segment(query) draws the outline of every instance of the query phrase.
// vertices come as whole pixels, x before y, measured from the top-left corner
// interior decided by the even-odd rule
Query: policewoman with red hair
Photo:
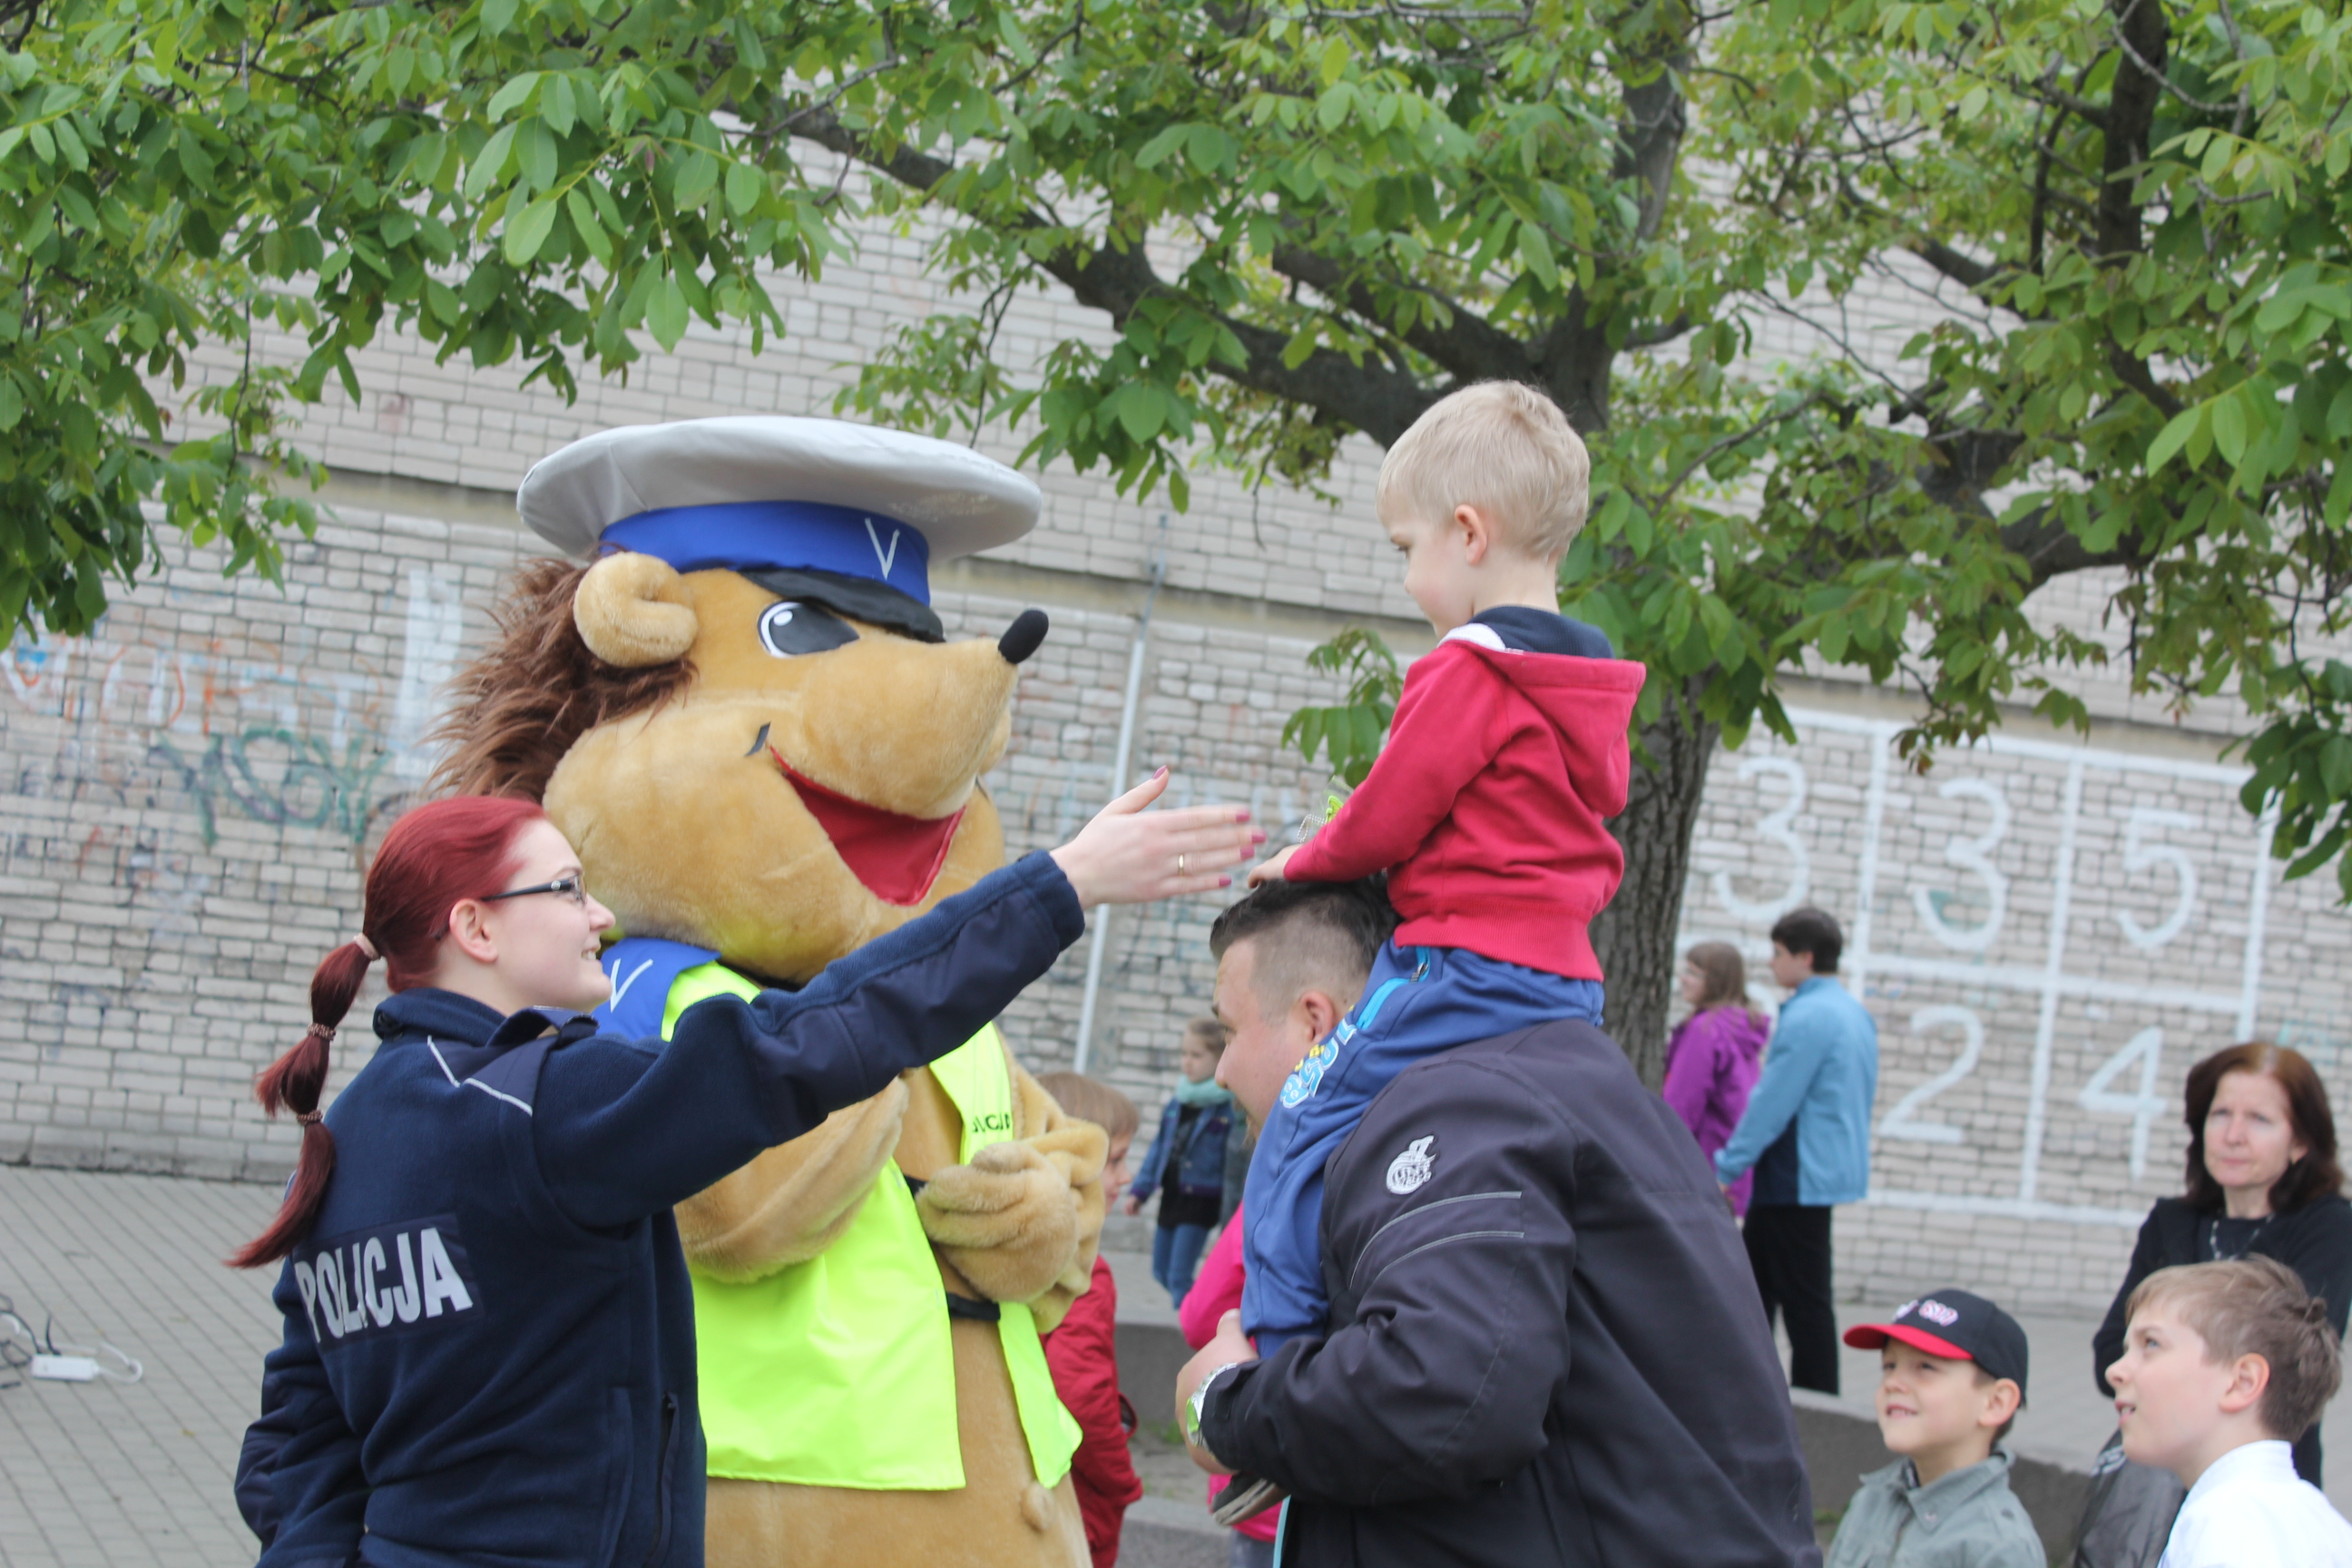
[[[368,871],[362,936],[330,953],[312,978],[312,1026],[257,1082],[264,1107],[292,1110],[303,1128],[299,1165],[277,1219],[231,1262],[284,1265],[275,1294],[286,1335],[265,1363],[262,1417],[248,1432],[236,1482],[239,1507],[264,1543],[263,1568],[359,1563],[387,1567],[702,1563],[704,1480],[690,1290],[671,1205],[971,1038],[1084,931],[1084,908],[1210,890],[1264,838],[1231,806],[1147,813],[1167,784],[1164,769],[1054,852],[1030,855],[832,965],[803,990],[707,999],[683,1013],[668,1043],[604,1035],[585,1013],[608,997],[598,949],[614,918],[588,891],[574,851],[535,804],[464,796],[423,805],[395,822]],[[336,1029],[378,955],[393,993],[373,1016],[381,1046],[323,1115],[318,1109]]]

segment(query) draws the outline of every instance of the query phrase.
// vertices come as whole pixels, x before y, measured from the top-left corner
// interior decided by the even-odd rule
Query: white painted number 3
[[[1961,952],[1983,952],[1992,944],[2004,920],[2008,879],[1987,858],[2004,838],[2011,821],[2011,810],[1999,786],[1981,779],[1953,779],[1937,791],[1944,799],[1969,798],[1984,802],[1991,810],[1991,821],[1984,834],[1966,840],[1956,836],[1948,843],[1943,858],[1953,867],[1974,873],[1982,881],[1989,908],[1982,922],[1974,926],[1958,927],[1947,922],[1927,889],[1915,887],[1911,891],[1918,917],[1940,943]]]
[[[1810,890],[1810,860],[1805,844],[1790,828],[1807,800],[1807,776],[1801,763],[1781,757],[1754,757],[1742,761],[1738,775],[1742,782],[1759,774],[1779,778],[1789,791],[1781,804],[1758,822],[1756,831],[1759,837],[1780,846],[1792,861],[1790,878],[1782,892],[1766,902],[1751,902],[1735,893],[1729,872],[1717,870],[1711,880],[1717,900],[1725,910],[1744,921],[1768,924],[1801,903]]]

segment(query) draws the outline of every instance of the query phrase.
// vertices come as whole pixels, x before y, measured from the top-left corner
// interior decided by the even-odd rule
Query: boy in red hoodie
[[[1071,1476],[1094,1568],[1111,1568],[1118,1559],[1124,1512],[1144,1492],[1129,1447],[1138,1420],[1119,1389],[1115,1352],[1117,1305],[1115,1279],[1107,1262],[1097,1254],[1088,1289],[1075,1301],[1059,1325],[1041,1339],[1056,1393],[1081,1427],[1081,1442],[1071,1461]],[[1108,1152],[1100,1185],[1106,1199],[1129,1183],[1126,1163],[1139,1123],[1138,1109],[1123,1093],[1096,1079],[1070,1071],[1040,1075],[1038,1081],[1069,1116],[1100,1125],[1108,1140]]]
[[[1588,929],[1622,879],[1622,852],[1603,822],[1624,809],[1630,768],[1626,733],[1645,669],[1616,658],[1604,634],[1557,614],[1559,565],[1589,510],[1589,455],[1559,407],[1532,387],[1499,381],[1470,386],[1434,404],[1388,451],[1378,479],[1378,514],[1405,562],[1404,587],[1442,637],[1436,648],[1409,667],[1386,746],[1363,784],[1311,841],[1285,851],[1250,877],[1348,882],[1383,870],[1401,924],[1377,962],[1358,1007],[1294,1071],[1264,1130],[1247,1184],[1244,1324],[1265,1356],[1288,1339],[1320,1332],[1328,1312],[1317,1247],[1324,1166],[1371,1101],[1407,1065],[1442,1049],[1565,1016],[1601,1023],[1602,977]],[[1401,1196],[1418,1187],[1445,1151],[1414,1146],[1400,1154],[1387,1183]]]

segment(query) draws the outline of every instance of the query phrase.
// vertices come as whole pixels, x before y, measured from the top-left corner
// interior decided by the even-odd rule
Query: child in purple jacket
[[[1670,1037],[1662,1092],[1667,1103],[1689,1127],[1709,1161],[1725,1145],[1740,1120],[1759,1074],[1761,1055],[1769,1035],[1769,1023],[1748,1005],[1743,958],[1734,946],[1707,942],[1688,950],[1681,982],[1683,994],[1695,1010]],[[1752,1185],[1752,1172],[1743,1174],[1728,1192],[1735,1213],[1745,1215]]]

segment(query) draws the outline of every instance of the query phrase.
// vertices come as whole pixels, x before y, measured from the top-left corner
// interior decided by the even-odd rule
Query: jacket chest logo
[[[339,1347],[357,1340],[479,1317],[481,1295],[454,1216],[441,1215],[352,1232],[297,1248],[290,1266],[313,1336],[321,1348]]]
[[[1412,1140],[1390,1163],[1386,1175],[1386,1186],[1393,1194],[1406,1195],[1415,1192],[1433,1175],[1434,1158],[1429,1152],[1434,1134]]]

